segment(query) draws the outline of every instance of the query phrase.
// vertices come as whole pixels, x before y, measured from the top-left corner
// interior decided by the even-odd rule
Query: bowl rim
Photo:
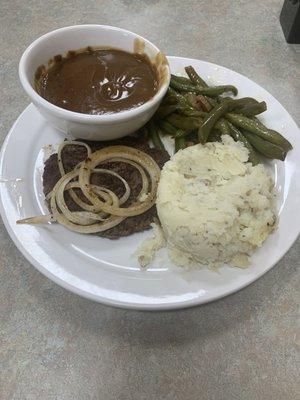
[[[19,64],[19,78],[24,90],[34,103],[48,109],[48,111],[53,113],[64,119],[71,120],[75,122],[96,123],[116,123],[134,118],[134,117],[143,113],[157,104],[163,97],[168,89],[171,75],[168,60],[166,65],[168,74],[165,84],[164,82],[157,93],[145,103],[131,109],[109,114],[94,115],[81,113],[68,110],[55,105],[45,99],[37,93],[30,83],[26,71],[26,65],[34,48],[46,42],[48,38],[66,31],[76,30],[79,28],[87,29],[92,28],[97,28],[130,34],[139,39],[144,41],[158,52],[160,52],[159,48],[147,39],[131,31],[121,28],[109,25],[93,24],[81,24],[79,25],[73,25],[56,29],[52,31],[48,32],[34,40],[25,50],[22,55]]]

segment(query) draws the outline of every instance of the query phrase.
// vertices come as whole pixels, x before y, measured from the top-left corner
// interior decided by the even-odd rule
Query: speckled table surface
[[[258,281],[245,289],[220,301],[200,307],[176,312],[148,313],[114,309],[85,300],[62,289],[44,277],[29,264],[14,246],[1,221],[0,236],[1,370],[0,399],[50,399],[90,399],[155,400],[159,399],[212,400],[300,399],[299,360],[300,335],[297,324],[299,297],[299,265],[300,253],[299,240],[276,266]],[[29,102],[18,83],[17,67],[22,51],[34,39],[44,33],[58,27],[82,23],[95,23],[115,25],[129,29],[149,38],[168,54],[203,59],[234,69],[261,84],[279,100],[299,124],[300,120],[300,49],[285,42],[278,19],[283,0],[195,1],[112,1],[0,0],[0,29],[0,71],[1,115],[0,120],[1,144],[15,119]]]

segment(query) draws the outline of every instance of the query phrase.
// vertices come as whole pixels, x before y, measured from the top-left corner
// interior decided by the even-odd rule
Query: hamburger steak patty
[[[127,218],[118,225],[103,232],[99,232],[98,235],[106,238],[115,239],[148,229],[155,216],[157,216],[155,205],[143,214]],[[81,140],[88,144],[93,152],[104,147],[119,145],[123,145],[133,147],[142,151],[150,155],[157,163],[161,169],[165,162],[169,160],[169,155],[166,151],[150,148],[146,138],[139,138],[127,137],[118,140],[102,142],[97,142]],[[114,171],[124,178],[129,184],[131,191],[130,197],[124,205],[125,207],[131,204],[136,200],[141,188],[141,178],[139,172],[132,166],[122,162],[108,163],[101,164],[101,167]],[[47,159],[44,166],[43,181],[43,186],[45,197],[52,189],[61,176],[59,170],[57,158],[57,152]],[[69,145],[62,150],[62,158],[64,167],[66,172],[73,170],[75,166],[86,158],[86,150],[83,146]],[[120,198],[125,191],[122,182],[117,178],[108,174],[92,174],[91,183],[109,188]],[[65,199],[68,206],[71,211],[80,211],[81,209],[66,192]],[[80,191],[76,189],[78,195],[84,200],[88,202]]]

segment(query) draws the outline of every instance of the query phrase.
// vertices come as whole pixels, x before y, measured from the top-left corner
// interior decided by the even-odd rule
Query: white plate
[[[270,127],[281,131],[293,144],[294,150],[289,153],[285,162],[276,161],[269,164],[274,174],[277,189],[279,193],[278,202],[280,217],[278,229],[252,257],[252,266],[244,270],[223,266],[218,274],[206,269],[186,272],[172,266],[163,250],[152,267],[145,271],[140,270],[137,261],[133,255],[139,242],[148,235],[150,231],[113,241],[93,236],[87,236],[74,233],[58,225],[34,226],[16,225],[17,219],[47,212],[43,198],[41,177],[43,165],[43,156],[42,147],[48,144],[56,144],[62,140],[61,134],[46,123],[33,105],[28,106],[13,126],[2,147],[0,163],[0,193],[1,197],[0,208],[5,225],[14,242],[27,259],[42,273],[63,287],[84,297],[107,304],[128,308],[145,309],[175,309],[205,303],[230,294],[244,287],[257,279],[272,267],[289,249],[299,234],[300,216],[298,209],[300,190],[300,132],[292,118],[276,99],[260,86],[234,71],[203,61],[174,57],[169,57],[172,72],[182,72],[185,65],[193,65],[208,82],[219,84],[233,84],[239,88],[239,96],[251,96],[267,102],[268,110],[263,116],[264,122]]]

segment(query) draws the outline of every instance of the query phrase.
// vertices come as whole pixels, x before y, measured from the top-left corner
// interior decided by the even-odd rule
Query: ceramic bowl
[[[82,138],[90,140],[110,140],[125,136],[135,131],[145,124],[154,114],[166,92],[170,81],[170,71],[167,59],[156,46],[146,39],[132,32],[112,26],[96,25],[76,25],[55,30],[44,35],[37,39],[24,51],[19,64],[19,75],[21,84],[33,103],[48,122],[64,134],[76,138]],[[86,114],[70,111],[59,107],[47,101],[37,93],[34,87],[34,76],[37,69],[40,65],[47,65],[48,61],[58,54],[64,54],[70,50],[77,50],[88,46],[117,48],[125,51],[133,52],[139,49],[149,57],[151,61],[156,63],[159,73],[159,89],[155,96],[142,105],[132,109],[111,114],[95,115]]]

